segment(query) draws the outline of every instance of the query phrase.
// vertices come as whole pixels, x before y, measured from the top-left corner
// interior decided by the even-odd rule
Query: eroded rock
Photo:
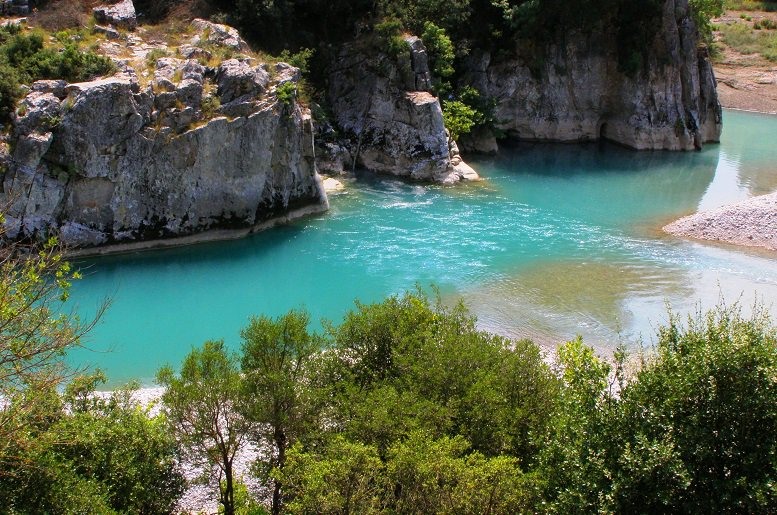
[[[122,0],[109,5],[103,5],[93,8],[93,14],[96,21],[100,24],[110,24],[116,27],[123,28],[130,30],[134,30],[137,26],[137,19],[134,5],[131,0]]]

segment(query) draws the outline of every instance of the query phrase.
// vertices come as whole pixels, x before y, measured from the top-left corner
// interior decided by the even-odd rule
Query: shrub
[[[402,22],[397,19],[391,18],[375,25],[374,29],[382,50],[392,57],[397,58],[404,53],[409,53],[409,48],[407,44],[401,36],[403,28]]]
[[[285,50],[280,54],[279,59],[299,69],[303,76],[309,74],[309,62],[315,51],[314,49],[308,48],[304,48],[295,53],[292,53],[287,50]]]
[[[286,106],[290,106],[295,100],[297,96],[297,86],[294,82],[288,81],[278,85],[276,89],[276,95],[279,101]]]
[[[458,100],[443,101],[443,115],[445,126],[449,131],[451,140],[457,140],[461,135],[469,133],[476,123],[479,114],[471,107]]]

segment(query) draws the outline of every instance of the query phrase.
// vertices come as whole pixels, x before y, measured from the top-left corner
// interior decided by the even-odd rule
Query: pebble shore
[[[667,233],[682,237],[720,242],[743,246],[764,248],[773,251],[777,250],[777,193],[771,193],[709,211],[702,212],[687,216],[667,225],[662,229]]]

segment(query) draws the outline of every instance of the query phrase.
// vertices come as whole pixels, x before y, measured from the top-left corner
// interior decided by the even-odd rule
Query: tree
[[[756,306],[751,317],[743,317],[739,305],[718,307],[714,310],[689,316],[685,323],[676,315],[670,315],[669,323],[660,329],[656,352],[622,393],[621,419],[618,429],[624,441],[621,446],[632,451],[620,457],[615,473],[614,498],[616,511],[630,511],[635,506],[652,511],[767,513],[777,510],[777,347],[777,333],[766,311]],[[647,457],[635,464],[635,449]]]
[[[59,402],[49,410],[47,424],[30,425],[25,429],[33,434],[37,444],[24,450],[23,458],[24,464],[8,467],[0,483],[0,505],[12,513],[132,513],[147,514],[172,512],[183,491],[184,479],[178,467],[178,447],[161,415],[152,417],[132,399],[132,389],[119,390],[107,398],[95,395],[94,387],[105,379],[100,373],[76,379],[68,385],[64,395],[55,399]]]
[[[478,452],[468,453],[468,441],[459,436],[434,439],[422,432],[413,432],[405,440],[398,442],[390,449],[386,467],[386,475],[392,487],[388,502],[391,513],[520,513],[531,511],[531,489],[519,468],[517,459],[506,456],[487,458]]]
[[[107,306],[107,302],[100,306],[94,319],[84,323],[72,313],[67,314],[66,305],[71,281],[80,277],[63,258],[56,239],[52,237],[43,243],[24,244],[13,242],[5,238],[5,220],[0,212],[0,399],[4,400],[0,406],[0,477],[10,461],[14,462],[37,442],[24,427],[44,422],[58,405],[55,388],[75,372],[69,371],[63,360],[68,349],[81,345],[81,338],[92,328]]]
[[[244,376],[244,394],[246,401],[242,406],[245,417],[255,423],[254,437],[259,444],[269,444],[273,452],[267,465],[271,468],[282,470],[286,459],[286,450],[304,430],[311,417],[310,402],[305,387],[306,366],[313,356],[321,350],[321,339],[307,331],[309,316],[305,311],[292,310],[275,320],[265,316],[252,317],[248,326],[241,331],[243,355],[241,365]],[[272,508],[274,515],[280,513],[282,502],[282,482],[277,475],[273,482]]]
[[[212,480],[214,475],[219,484],[219,498],[226,514],[234,515],[235,511],[233,463],[236,455],[243,445],[250,426],[237,407],[242,389],[242,381],[235,356],[227,352],[222,341],[206,341],[201,348],[196,348],[184,359],[179,377],[168,365],[157,373],[157,382],[167,389],[162,398],[170,426],[192,462],[205,468]]]
[[[316,513],[324,515],[374,514],[380,513],[386,486],[385,482],[384,465],[378,456],[377,448],[359,443],[350,442],[341,436],[336,436],[320,453],[304,452],[299,442],[290,448],[284,469],[278,472],[291,500],[284,506],[285,511],[292,514]]]

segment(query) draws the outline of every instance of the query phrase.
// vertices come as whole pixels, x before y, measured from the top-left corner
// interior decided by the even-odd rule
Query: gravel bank
[[[777,250],[777,192],[766,195],[759,196],[738,203],[684,217],[664,227],[664,231],[677,236],[705,240],[716,241],[751,247],[760,247],[772,250]]]

